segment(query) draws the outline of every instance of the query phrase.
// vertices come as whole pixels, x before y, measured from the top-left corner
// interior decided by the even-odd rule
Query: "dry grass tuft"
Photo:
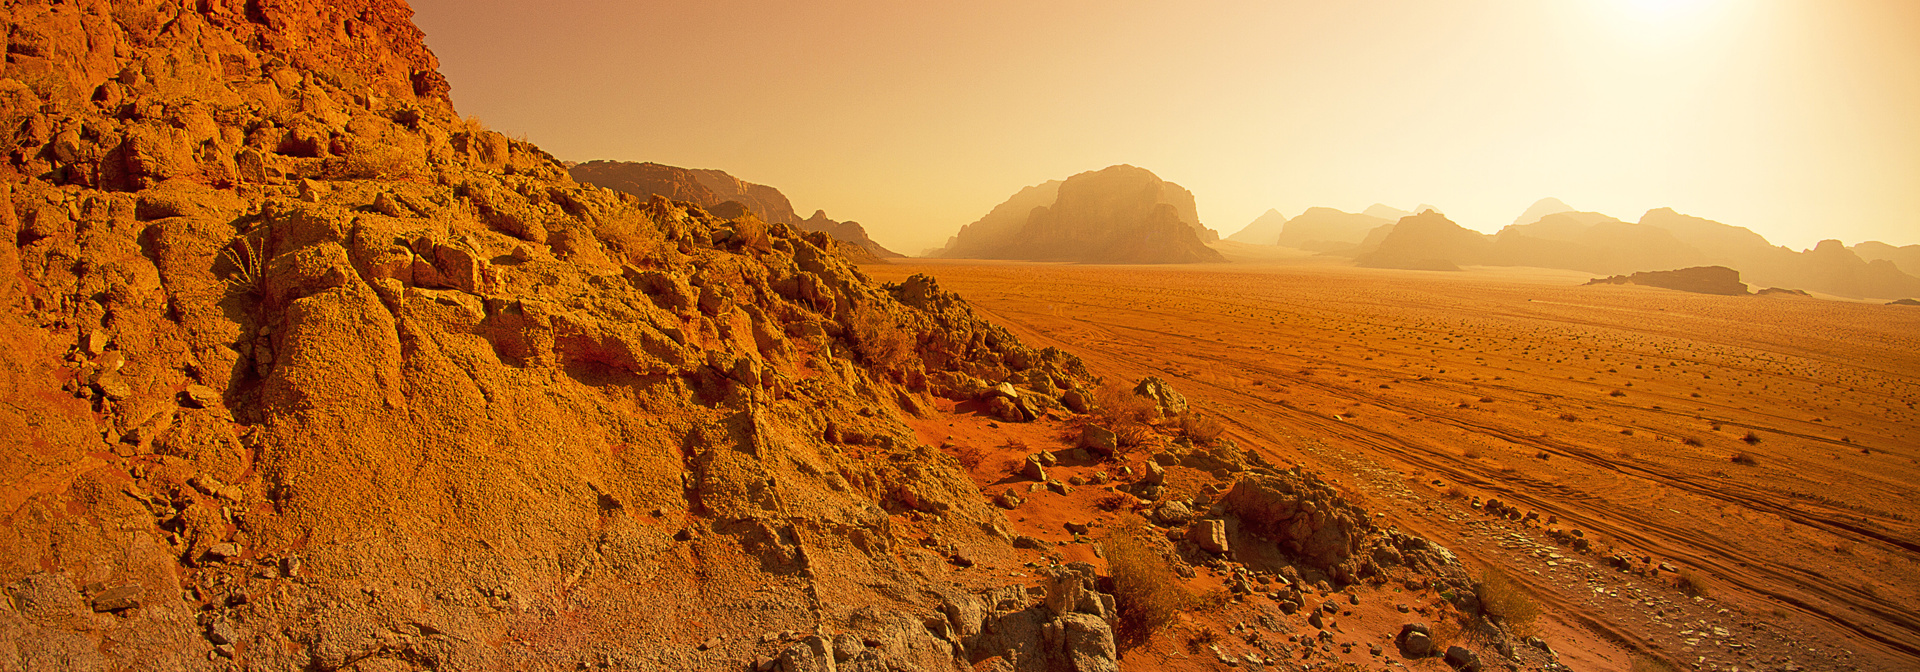
[[[1682,441],[1683,444],[1688,446],[1699,447],[1703,446],[1704,444],[1701,440],[1695,437],[1685,437]]]
[[[1495,567],[1489,566],[1482,570],[1477,593],[1485,613],[1505,624],[1512,632],[1523,633],[1529,630],[1540,613],[1540,607],[1521,586],[1503,571]]]
[[[1196,444],[1209,445],[1220,438],[1224,431],[1224,426],[1219,421],[1201,414],[1189,412],[1179,416],[1179,427],[1183,435],[1190,439]]]
[[[957,446],[954,450],[955,457],[963,467],[970,471],[977,469],[985,458],[985,452],[978,448],[970,446]]]
[[[1157,414],[1157,408],[1153,402],[1136,394],[1129,388],[1120,385],[1106,384],[1095,389],[1093,395],[1096,408],[1096,415],[1106,422],[1113,425],[1151,422]]]
[[[1563,413],[1558,416],[1558,419],[1569,422],[1576,422],[1580,419],[1575,415],[1571,413]]]
[[[1751,454],[1744,452],[1737,452],[1730,457],[1731,462],[1745,466],[1757,466],[1757,460]]]
[[[1115,634],[1120,649],[1130,649],[1148,642],[1153,634],[1171,624],[1180,612],[1194,604],[1195,599],[1168,562],[1148,540],[1148,531],[1139,519],[1135,518],[1111,530],[1102,540],[1112,578],[1117,614]]]
[[[1761,439],[1754,431],[1748,431],[1740,440],[1746,443],[1752,445],[1759,443]]]
[[[853,349],[870,364],[882,370],[899,370],[914,352],[914,341],[887,313],[864,304],[854,308],[851,315],[849,329],[853,338]]]

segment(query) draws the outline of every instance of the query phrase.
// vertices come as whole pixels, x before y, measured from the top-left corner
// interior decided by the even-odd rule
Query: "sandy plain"
[[[1920,531],[1916,530],[1920,445],[1920,309],[1787,296],[1721,297],[1628,286],[1579,286],[1586,274],[1532,269],[1472,269],[1459,273],[1371,270],[1271,256],[1251,263],[1137,267],[914,260],[862,268],[877,280],[891,282],[925,272],[1036,347],[1057,346],[1082,356],[1095,373],[1119,382],[1157,374],[1227,426],[1228,437],[1282,465],[1300,464],[1332,476],[1387,523],[1439,540],[1472,564],[1505,566],[1547,609],[1538,631],[1575,670],[1630,669],[1641,655],[1696,669],[1913,669],[1920,659]],[[1188,619],[1145,651],[1122,660],[1127,669],[1207,669],[1214,660],[1181,654],[1180,640],[1202,629],[1243,631],[1233,609]],[[1027,432],[1036,447],[1065,441],[1056,428],[996,426],[963,414],[923,431],[927,440],[1005,446],[1007,432]],[[1090,494],[1015,512],[1016,528],[1061,538],[1059,522],[1077,517],[1108,525],[1118,517],[1092,510]],[[1387,612],[1342,631],[1362,642],[1387,639],[1408,616]],[[1475,504],[1493,497],[1540,516],[1531,522],[1489,516]],[[975,475],[989,495],[1008,481],[994,471],[995,454]],[[1706,585],[1698,600],[1675,588],[1682,571]],[[1345,658],[1373,670],[1396,659],[1359,653]],[[1368,605],[1414,602],[1422,595],[1368,595]]]

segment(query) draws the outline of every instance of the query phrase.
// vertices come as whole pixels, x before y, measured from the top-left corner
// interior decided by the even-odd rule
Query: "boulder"
[[[1477,655],[1470,650],[1460,646],[1450,646],[1447,650],[1444,658],[1445,662],[1456,669],[1467,670],[1475,670],[1479,668]]]
[[[1159,414],[1163,417],[1175,416],[1187,411],[1188,403],[1184,396],[1173,390],[1167,382],[1155,376],[1150,376],[1141,380],[1134,388],[1134,394],[1153,402]]]
[[[1184,503],[1177,501],[1169,501],[1163,503],[1154,510],[1153,515],[1155,522],[1165,526],[1175,526],[1185,524],[1191,520],[1193,516],[1192,512]]]
[[[1194,522],[1189,529],[1189,539],[1193,541],[1203,549],[1211,553],[1225,553],[1229,552],[1229,546],[1225,521],[1216,519],[1202,519]]]
[[[1078,447],[1103,457],[1113,455],[1118,449],[1118,436],[1112,431],[1097,425],[1088,424],[1084,426],[1079,440]]]

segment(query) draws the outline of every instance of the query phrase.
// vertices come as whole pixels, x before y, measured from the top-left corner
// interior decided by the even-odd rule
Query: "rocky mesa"
[[[948,258],[1007,259],[1093,263],[1184,263],[1225,261],[1224,257],[1206,245],[1218,239],[1217,233],[1199,223],[1192,193],[1174,183],[1163,181],[1148,170],[1123,164],[1024,189],[979,220],[962,228],[936,256]]]

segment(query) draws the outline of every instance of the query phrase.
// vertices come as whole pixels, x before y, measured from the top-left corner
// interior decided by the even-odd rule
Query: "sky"
[[[803,218],[819,208],[836,220],[859,220],[878,242],[909,255],[933,248],[1023,187],[1123,162],[1143,167],[1194,192],[1203,224],[1230,235],[1271,207],[1290,217],[1314,205],[1357,211],[1377,202],[1404,209],[1429,202],[1466,227],[1493,233],[1543,196],[1631,221],[1657,206],[1753,229],[1777,244],[1801,250],[1823,239],[1920,244],[1920,2],[1909,0],[1280,0],[911,2],[898,0],[788,2],[720,0],[414,0],[415,17],[452,85],[456,108],[497,130],[528,139],[566,161],[622,160],[716,169],[782,190]]]

